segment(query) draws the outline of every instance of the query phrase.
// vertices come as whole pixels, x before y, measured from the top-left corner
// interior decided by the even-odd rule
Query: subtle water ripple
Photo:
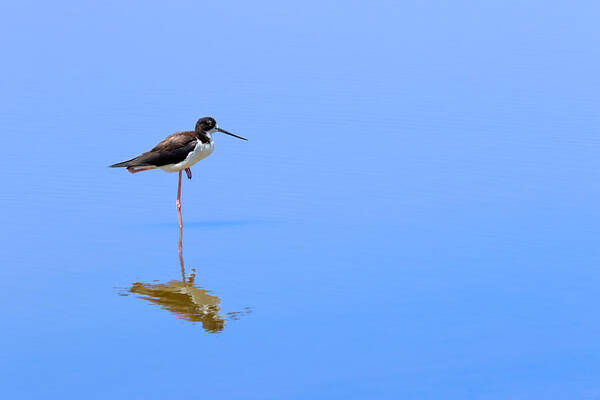
[[[2,223],[0,294],[4,310],[2,387],[7,398],[173,398],[266,399],[465,399],[586,399],[599,395],[598,292],[600,217],[598,109],[600,98],[598,4],[588,1],[558,5],[540,1],[431,3],[379,1],[372,4],[323,2],[195,3],[76,3],[69,1],[54,3],[4,2],[0,18],[5,62],[0,65],[0,147],[4,149],[0,215]],[[182,187],[186,271],[177,250],[176,175],[154,171],[134,176],[105,166],[148,149],[170,132],[191,128],[199,115],[214,115],[223,126],[250,138],[246,144],[218,137],[214,154],[194,167],[194,178]]]

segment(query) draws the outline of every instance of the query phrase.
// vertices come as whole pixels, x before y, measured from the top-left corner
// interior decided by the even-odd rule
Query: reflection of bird
[[[174,280],[164,284],[147,284],[136,282],[127,290],[141,298],[156,304],[188,321],[202,323],[204,329],[209,332],[218,333],[224,329],[226,320],[236,320],[242,315],[250,313],[250,309],[246,308],[241,312],[231,312],[225,313],[225,317],[220,316],[220,299],[211,292],[195,285],[195,273],[194,269],[186,279],[183,255],[183,229],[180,227],[178,246],[182,280]]]
[[[185,170],[188,178],[192,179],[192,175],[190,167],[197,162],[209,156],[214,151],[214,141],[211,134],[219,132],[244,140],[246,139],[226,131],[218,127],[216,121],[210,117],[205,117],[198,120],[194,131],[187,131],[174,133],[166,138],[149,151],[142,154],[132,159],[111,165],[110,167],[126,167],[129,172],[135,173],[158,168],[168,172],[179,172],[177,197],[176,201],[180,228],[182,226],[180,194],[181,196],[181,171]]]
[[[188,321],[195,322],[201,322],[204,329],[209,332],[217,333],[224,329],[225,319],[219,315],[220,307],[220,299],[209,291],[193,285],[194,276],[193,272],[188,281],[171,281],[165,284],[146,284],[137,282],[133,284],[129,291],[136,294],[141,298],[156,304]]]

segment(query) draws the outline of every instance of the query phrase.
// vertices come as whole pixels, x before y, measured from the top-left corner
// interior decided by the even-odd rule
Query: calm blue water
[[[171,2],[46,3],[30,1],[1,3],[0,124],[2,156],[0,298],[2,306],[0,380],[4,399],[489,399],[600,399],[600,135],[600,34],[597,2],[461,2]],[[214,155],[193,167],[194,178],[183,182],[183,280],[178,248],[179,233],[175,205],[177,175],[154,171],[134,175],[105,167],[143,152],[174,131],[192,129],[198,116],[213,115],[223,128],[251,139],[247,142],[219,135]]]

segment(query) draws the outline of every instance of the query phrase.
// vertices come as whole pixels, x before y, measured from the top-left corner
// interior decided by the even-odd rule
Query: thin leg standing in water
[[[182,229],[182,225],[181,204],[181,182],[182,174],[181,169],[178,174],[178,187],[176,205],[177,206],[179,225],[180,229]]]

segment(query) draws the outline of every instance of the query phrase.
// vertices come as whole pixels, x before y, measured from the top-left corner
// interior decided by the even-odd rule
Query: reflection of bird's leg
[[[180,229],[182,229],[182,225],[181,206],[181,199],[180,201],[181,193],[181,179],[182,175],[181,170],[179,170],[178,183],[178,187],[176,204],[178,213],[178,216]]]
[[[185,284],[185,275],[184,262],[182,252],[182,227],[180,227],[179,235],[178,250],[181,268],[182,278],[182,280]]]
[[[186,168],[185,171],[188,178],[188,179],[192,179],[192,173],[190,168]]]

